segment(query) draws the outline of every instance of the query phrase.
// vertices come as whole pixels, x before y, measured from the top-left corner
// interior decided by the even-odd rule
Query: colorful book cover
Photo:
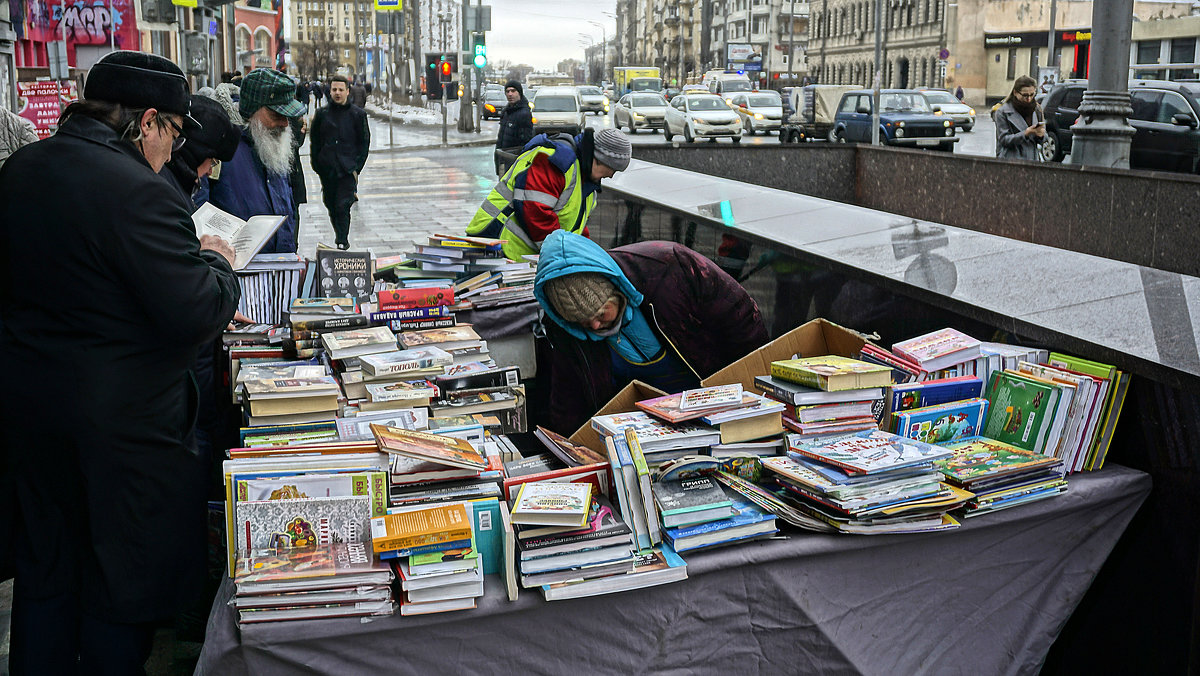
[[[552,453],[569,466],[575,466],[607,462],[607,458],[587,447],[574,443],[564,436],[543,427],[537,426],[534,433],[535,437]]]
[[[819,441],[809,444],[800,444],[793,449],[802,455],[846,469],[853,473],[870,474],[907,467],[949,457],[951,452],[941,447],[906,438],[880,430],[867,430],[838,437],[823,443]]]
[[[947,359],[951,360],[947,365],[968,360],[978,355],[981,341],[952,328],[947,328],[894,344],[892,349],[899,356],[919,364],[923,367],[931,363],[945,363]]]
[[[896,384],[889,387],[888,392],[890,411],[894,413],[982,396],[984,383],[981,378],[973,376],[961,376],[952,378],[947,378],[914,383]]]
[[[372,511],[372,497],[359,496],[299,498],[236,503],[237,546],[239,554],[244,555],[253,550],[268,549],[283,549],[340,543],[361,543],[370,541],[370,522]]]
[[[344,312],[353,312],[355,308],[355,299],[347,297],[334,297],[330,298],[317,297],[313,298],[294,298],[289,305],[289,311],[295,313],[313,312],[318,313],[327,312],[331,313]]]
[[[516,524],[555,525],[577,525],[581,527],[586,524],[591,500],[591,484],[583,483],[536,483],[523,483],[511,510],[511,517]]]
[[[808,405],[870,400],[883,398],[883,387],[830,392],[794,383],[769,376],[755,376],[754,386],[779,401],[794,405]]]
[[[382,311],[411,309],[415,308],[454,305],[454,292],[452,288],[444,287],[427,287],[415,288],[409,287],[381,291],[377,293],[377,308]]]
[[[680,402],[680,408],[685,411],[701,409],[710,409],[730,405],[740,405],[742,398],[742,384],[731,384],[683,391]]]
[[[711,546],[739,539],[747,536],[730,534],[729,538],[714,537],[690,546],[685,541],[715,534],[751,529],[756,531],[749,536],[757,536],[774,531],[775,515],[765,511],[738,493],[729,491],[733,514],[729,518],[692,525],[664,529],[664,537],[676,552],[682,547],[688,549]],[[751,528],[757,524],[763,524],[763,530]]]
[[[453,357],[443,350],[434,346],[423,347],[365,355],[360,358],[364,372],[374,376],[405,373],[406,372],[445,366],[453,362]],[[386,327],[375,327],[390,332]]]
[[[375,552],[384,552],[398,550],[402,551],[428,545],[447,545],[443,549],[469,546],[472,535],[472,522],[464,504],[451,504],[384,515],[370,519],[370,538]]]
[[[1023,449],[1038,452],[1044,448],[1054,419],[1057,400],[1057,391],[1053,385],[1030,380],[1008,372],[997,372],[992,375],[988,388],[988,395],[991,405],[980,435],[1016,446]]]
[[[653,493],[663,516],[678,514],[730,505],[730,500],[717,482],[710,477],[703,476],[676,480],[659,481],[653,484]]]
[[[327,297],[347,297],[362,301],[368,300],[373,288],[371,276],[371,254],[365,251],[357,252],[319,248],[316,253],[318,272],[317,282],[320,295]]]
[[[639,442],[644,450],[665,450],[675,448],[697,447],[717,443],[720,437],[719,431],[686,423],[674,425],[667,424],[639,411],[592,417],[592,426],[603,436],[623,435],[626,429],[634,427]]]
[[[327,349],[333,352],[340,352],[355,348],[370,346],[395,346],[395,336],[387,327],[371,327],[332,332],[322,334],[322,341]]]
[[[371,516],[379,516],[386,512],[388,500],[388,476],[386,472],[360,472],[356,473],[335,473],[297,474],[289,476],[256,477],[236,480],[235,494],[237,503],[304,498],[366,496],[370,497],[372,502]]]
[[[299,549],[275,550],[258,550],[238,558],[234,578],[235,584],[242,585],[253,583],[297,581],[346,575],[374,574],[386,583],[392,578],[391,567],[373,556],[367,543],[335,543]]]
[[[480,337],[470,324],[461,324],[449,328],[407,332],[401,333],[399,337],[402,344],[408,348],[427,345],[433,345],[443,343],[465,341],[480,341]]]
[[[978,436],[986,416],[989,401],[981,398],[974,398],[945,404],[914,409],[895,414],[896,422],[896,433],[901,436],[931,444],[941,444],[970,437]]]
[[[486,469],[488,465],[486,456],[464,440],[425,432],[405,430],[400,428],[371,423],[370,427],[380,450],[441,464],[469,469]]]
[[[891,369],[885,366],[868,363],[860,360],[834,355],[776,361],[771,363],[771,377],[776,378],[827,391],[835,391],[883,387],[891,383]]]
[[[670,423],[677,423],[700,418],[707,415],[755,403],[754,396],[748,393],[741,395],[739,385],[739,396],[738,401],[689,410],[682,409],[683,393],[669,394],[634,403],[638,408]]]
[[[976,481],[1055,467],[1061,465],[1061,460],[1016,447],[1006,443],[983,437],[975,437],[947,444],[946,447],[955,454],[951,457],[936,461],[933,465],[957,485],[968,486]]]

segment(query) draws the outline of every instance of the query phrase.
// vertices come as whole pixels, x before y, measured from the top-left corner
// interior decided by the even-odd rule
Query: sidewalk
[[[442,113],[439,101],[428,107],[417,107],[397,104],[391,112],[390,117],[394,126],[395,148],[412,149],[418,147],[442,147]],[[459,106],[457,100],[447,103],[446,116],[446,146],[474,146],[495,145],[496,131],[485,126],[481,132],[460,132],[457,128]],[[389,111],[385,105],[368,102],[365,110],[372,119],[372,150],[386,150],[391,148],[393,133],[389,128]]]

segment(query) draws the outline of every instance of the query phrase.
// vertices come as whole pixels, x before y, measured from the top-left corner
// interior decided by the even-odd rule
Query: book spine
[[[824,377],[811,372],[793,368],[788,366],[777,363],[772,363],[770,375],[775,378],[779,378],[786,381],[809,387],[825,390],[828,384],[828,380]]]
[[[428,307],[418,307],[403,309],[377,311],[370,314],[370,322],[379,323],[390,321],[415,321],[448,317],[452,315],[447,306],[443,305]]]
[[[652,490],[648,467],[641,445],[633,429],[627,429],[626,438],[632,460],[638,476],[641,496],[643,503],[642,507],[646,514],[647,526],[652,545],[662,542],[661,526],[657,510],[653,499]]]
[[[438,543],[434,544],[422,545],[406,548],[401,548],[384,551],[375,550],[380,554],[380,559],[388,559],[399,558],[416,555],[432,553],[455,549],[470,547],[472,543],[470,538],[466,538]]]
[[[377,306],[380,311],[393,310],[402,310],[425,307],[453,305],[454,301],[454,293],[452,288],[432,287],[425,288],[405,288],[378,292],[377,297],[378,301]]]
[[[367,317],[359,315],[346,317],[331,316],[328,318],[296,321],[291,323],[292,331],[303,330],[324,330],[348,328],[362,327],[367,326],[369,322]]]
[[[456,326],[456,321],[454,317],[445,317],[436,319],[409,321],[411,320],[393,320],[388,322],[388,326],[391,330],[399,332],[406,331],[442,328],[448,328]]]
[[[372,538],[373,547],[375,552],[379,553],[392,551],[409,552],[423,548],[429,548],[424,551],[440,551],[461,546],[470,546],[471,529],[458,530],[411,536],[393,535]],[[464,544],[455,544],[464,540]]]
[[[786,404],[796,405],[794,395],[784,388],[775,386],[773,383],[768,383],[755,380],[755,387],[770,397]]]

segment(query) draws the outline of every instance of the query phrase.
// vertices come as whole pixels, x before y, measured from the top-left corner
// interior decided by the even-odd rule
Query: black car
[[[1130,168],[1197,173],[1200,166],[1200,83],[1147,80],[1136,80],[1129,83],[1132,111],[1129,122],[1135,130],[1130,149]],[[1042,146],[1043,160],[1060,161],[1072,150],[1072,126],[1078,117],[1080,104],[1087,87],[1087,80],[1070,80],[1056,86],[1046,98],[1044,108],[1047,125],[1047,140]]]

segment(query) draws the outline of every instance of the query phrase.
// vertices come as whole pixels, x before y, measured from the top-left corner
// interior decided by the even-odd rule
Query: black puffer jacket
[[[499,132],[497,140],[497,148],[521,148],[534,136],[532,112],[527,99],[523,96],[518,102],[509,104],[502,110],[499,125]]]

